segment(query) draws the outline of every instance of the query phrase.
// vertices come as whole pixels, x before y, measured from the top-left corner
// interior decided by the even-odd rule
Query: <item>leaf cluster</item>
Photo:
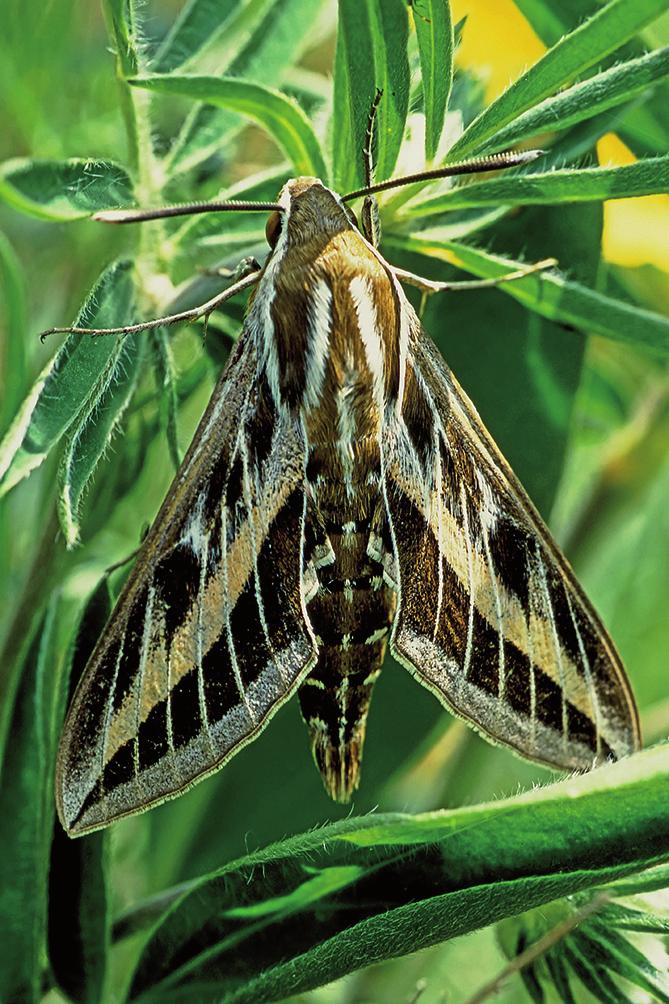
[[[377,962],[438,945],[498,921],[502,949],[513,958],[605,888],[607,903],[522,973],[531,999],[543,1001],[548,985],[568,1004],[586,987],[599,1001],[625,1000],[619,977],[667,1001],[665,976],[628,937],[630,931],[666,935],[666,923],[625,898],[669,883],[661,864],[669,857],[668,750],[664,744],[595,773],[514,795],[535,774],[452,727],[446,733],[430,700],[390,667],[386,696],[378,694],[358,815],[313,829],[333,811],[320,796],[309,763],[301,771],[299,725],[288,711],[243,759],[175,804],[119,826],[113,856],[104,833],[69,842],[53,822],[53,768],[63,708],[107,615],[122,572],[99,574],[135,548],[176,463],[240,326],[244,305],[231,303],[213,317],[203,350],[191,333],[95,339],[71,335],[47,357],[29,358],[26,294],[13,242],[0,238],[0,279],[10,335],[0,345],[8,389],[0,405],[0,586],[9,617],[3,630],[0,822],[1,999],[35,1001],[51,987],[72,1001],[270,1001],[301,993]],[[659,295],[601,266],[602,201],[660,194],[669,189],[668,38],[648,46],[648,33],[666,0],[609,0],[608,4],[521,0],[517,3],[547,46],[545,55],[487,107],[471,71],[454,71],[457,37],[448,0],[339,0],[336,33],[324,0],[192,0],[152,39],[135,0],[103,0],[112,53],[105,80],[125,128],[127,155],[121,163],[118,127],[96,121],[96,131],[63,151],[45,121],[48,157],[13,156],[0,164],[0,198],[38,243],[46,222],[74,227],[98,209],[210,198],[272,199],[288,176],[313,173],[342,192],[363,184],[362,146],[373,96],[382,89],[374,148],[377,180],[521,144],[542,144],[547,154],[528,168],[471,181],[410,186],[382,197],[383,252],[400,266],[441,280],[463,273],[489,278],[516,270],[523,261],[555,254],[561,267],[472,298],[424,304],[424,320],[545,515],[558,499],[556,522],[639,668],[642,704],[664,696],[656,672],[668,631],[655,625],[669,582],[653,534],[669,543],[666,504],[667,457],[649,431],[652,418],[667,432],[669,324]],[[233,268],[243,255],[264,255],[264,219],[226,215],[153,223],[101,247],[120,255],[98,275],[76,316],[76,325],[120,325],[202,303],[227,280],[204,269]],[[626,582],[640,554],[647,555],[650,634],[639,640],[628,622]],[[596,142],[614,127],[641,159],[621,168],[596,164]],[[632,456],[646,460],[634,483],[646,492],[648,522],[637,517],[637,497],[606,478]],[[606,504],[599,559],[582,543],[595,505]],[[573,415],[603,428],[608,438],[586,433],[569,449]],[[568,457],[584,502],[557,490]],[[621,551],[606,540],[623,529],[624,576],[611,576]],[[303,24],[317,24],[308,61]],[[600,336],[593,353],[585,357],[585,335]],[[469,807],[422,812],[445,803]]]

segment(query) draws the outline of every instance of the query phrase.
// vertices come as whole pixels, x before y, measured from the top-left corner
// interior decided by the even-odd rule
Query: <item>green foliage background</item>
[[[484,293],[432,297],[423,320],[561,542],[619,646],[638,696],[648,743],[668,734],[669,568],[669,327],[666,273],[607,267],[601,259],[602,200],[669,191],[669,27],[664,0],[613,0],[609,4],[517,0],[550,51],[485,111],[476,74],[452,71],[455,33],[447,0],[378,0],[262,0],[134,4],[133,0],[104,0],[102,9],[69,1],[6,0],[0,13],[0,68],[5,111],[0,144],[0,296],[5,318],[0,345],[0,611],[0,747],[4,750],[0,799],[0,1000],[270,1001],[297,994],[307,1002],[407,1001],[421,989],[421,1001],[463,1000],[524,946],[584,906],[596,888],[607,887],[605,905],[498,998],[626,1001],[633,985],[652,999],[668,1000],[664,887],[669,886],[669,748],[662,745],[592,775],[531,790],[550,776],[484,743],[450,717],[396,665],[386,665],[370,716],[362,786],[350,813],[327,800],[308,756],[306,734],[294,704],[281,711],[265,733],[223,771],[173,803],[72,843],[53,822],[53,762],[67,693],[105,619],[120,577],[102,574],[133,551],[161,501],[242,320],[241,301],[214,316],[204,346],[197,328],[129,339],[37,341],[36,332],[75,317],[92,325],[121,324],[207,299],[219,281],[196,270],[264,252],[263,218],[211,216],[133,230],[106,228],[86,220],[94,209],[225,195],[272,199],[287,176],[312,172],[349,191],[361,181],[361,139],[374,90],[381,85],[377,177],[540,140],[548,154],[528,169],[458,185],[398,190],[382,200],[383,249],[390,260],[434,278],[500,275],[520,261],[555,255],[561,269]],[[613,128],[641,159],[627,168],[596,167],[595,142]]]

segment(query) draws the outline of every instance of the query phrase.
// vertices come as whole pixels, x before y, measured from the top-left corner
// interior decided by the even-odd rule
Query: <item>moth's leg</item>
[[[447,282],[434,281],[397,267],[393,267],[393,273],[399,281],[416,287],[426,294],[430,294],[443,291],[472,290],[498,287],[500,284],[521,279],[529,275],[554,267],[559,263],[552,257],[494,278]]]
[[[364,236],[375,249],[379,246],[381,234],[378,204],[374,195],[367,195],[364,199],[360,219],[362,232]]]
[[[234,283],[254,272],[259,271],[262,267],[254,256],[249,256],[242,259],[233,270],[224,266],[218,266],[201,269],[201,274],[214,277],[230,278]]]
[[[375,249],[380,244],[380,222],[378,204],[375,195],[365,195],[360,217],[362,233]],[[371,187],[374,179],[373,147],[374,125],[377,111],[383,92],[377,88],[370,110],[365,137],[365,144],[363,153],[364,161],[365,187]]]
[[[258,269],[245,276],[214,297],[199,306],[173,314],[132,325],[107,328],[55,327],[42,332],[40,336],[41,341],[52,334],[57,333],[66,333],[83,334],[97,336],[117,334],[132,334],[168,325],[195,320],[201,317],[207,317],[224,302],[258,282],[262,270]]]

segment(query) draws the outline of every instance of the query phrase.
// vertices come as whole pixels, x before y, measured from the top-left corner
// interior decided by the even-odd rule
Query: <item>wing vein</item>
[[[151,583],[148,589],[144,617],[143,631],[137,681],[137,693],[135,723],[133,742],[133,762],[135,778],[138,778],[140,772],[139,757],[139,732],[142,719],[142,700],[146,667],[153,623],[153,610],[156,592],[155,585]]]
[[[596,747],[597,759],[601,756],[602,747],[601,714],[597,693],[595,688],[589,659],[586,652],[582,636],[573,609],[569,592],[563,582],[563,588],[570,616],[576,636],[583,667],[588,693],[590,700],[596,737]]]
[[[543,561],[539,542],[537,540],[536,550],[537,565],[544,595],[547,616],[549,620],[560,682],[561,700],[561,717],[563,750],[566,752],[568,748],[568,720],[566,690],[565,675],[561,647],[556,626],[554,612],[547,579],[546,571]]]
[[[494,566],[490,546],[488,525],[485,516],[481,521],[483,541],[487,565],[494,601],[497,624],[496,628],[498,636],[498,699],[500,703],[497,714],[501,713],[501,705],[505,698],[506,682],[506,672],[504,642],[503,611],[498,579]]]
[[[113,678],[110,686],[108,692],[102,738],[100,749],[100,758],[99,773],[102,790],[106,794],[104,786],[104,774],[106,762],[106,754],[109,731],[113,715],[113,705],[114,695],[118,678],[121,660],[123,656],[126,637],[126,628],[124,627],[121,641],[115,664]]]
[[[214,744],[211,732],[205,693],[203,656],[203,641],[204,633],[203,614],[207,567],[209,555],[210,531],[204,534],[200,559],[200,575],[198,587],[196,637],[198,688],[198,699],[201,721],[203,725],[211,751],[214,752]]]
[[[243,480],[243,493],[248,515],[249,533],[253,557],[254,590],[261,624],[270,658],[274,665],[278,665],[273,642],[268,627],[262,594],[258,560],[258,545],[256,531],[255,520],[252,514],[253,510],[253,504],[252,493],[249,475],[249,461],[246,441],[242,435],[241,442],[241,449]],[[280,672],[283,679],[283,673],[280,668]]]
[[[473,548],[468,514],[467,499],[464,482],[460,482],[460,502],[462,510],[463,526],[467,555],[468,587],[468,620],[467,635],[463,671],[460,681],[459,695],[461,696],[464,684],[467,679],[471,662],[473,647],[475,600],[473,565]]]

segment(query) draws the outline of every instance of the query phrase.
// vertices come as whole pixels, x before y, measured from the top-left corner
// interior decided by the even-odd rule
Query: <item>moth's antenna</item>
[[[509,151],[498,154],[477,158],[448,165],[443,167],[393,179],[367,186],[342,196],[343,201],[369,195],[407,185],[454,176],[484,172],[523,165],[531,162],[544,155],[545,151],[538,149],[529,151],[517,152]]]
[[[105,210],[95,213],[91,218],[96,221],[119,224],[126,223],[142,222],[171,217],[200,214],[211,212],[245,211],[282,212],[286,208],[276,203],[266,202],[238,201],[232,200],[226,202],[192,203],[182,204],[153,209],[121,209]]]
[[[374,127],[378,109],[383,93],[383,89],[377,88],[370,109],[366,130],[363,154],[365,179],[365,188],[371,188],[373,184],[374,165],[373,162],[373,149]]]
[[[364,164],[365,187],[370,193],[373,189],[374,177],[373,144],[376,115],[383,93],[381,89],[377,88],[370,110],[365,137],[365,142],[363,154]],[[364,235],[374,248],[379,246],[381,233],[379,211],[377,201],[372,194],[366,194],[360,215],[362,230]]]

